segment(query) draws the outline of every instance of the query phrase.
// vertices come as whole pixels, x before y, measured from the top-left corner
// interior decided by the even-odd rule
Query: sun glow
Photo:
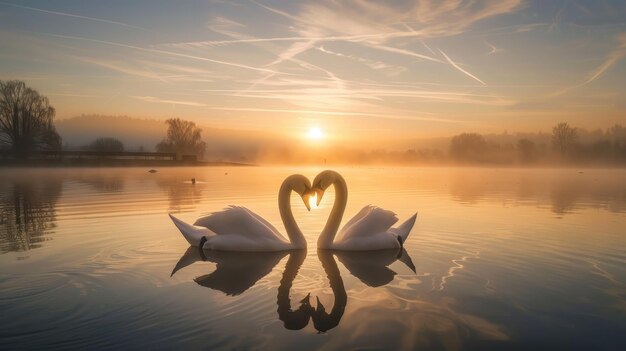
[[[311,127],[308,131],[307,136],[309,139],[314,140],[319,140],[323,139],[325,135],[321,128],[317,127]]]
[[[312,209],[317,208],[317,193],[311,194],[308,198],[309,207]]]

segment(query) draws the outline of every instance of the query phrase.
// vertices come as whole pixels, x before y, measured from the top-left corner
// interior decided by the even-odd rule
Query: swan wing
[[[211,237],[216,235],[209,228],[189,224],[183,221],[171,214],[168,214],[175,225],[180,231],[191,246],[198,246],[200,242],[202,237]]]
[[[339,234],[343,236],[343,234],[347,231],[356,223],[360,221],[363,217],[367,216],[374,206],[370,205],[366,205],[368,206],[363,207],[359,212],[346,223],[340,231]]]
[[[416,213],[408,219],[406,221],[396,228],[392,228],[388,231],[399,236],[402,240],[402,242],[405,242],[413,227],[415,223],[417,215],[417,213]]]
[[[367,206],[357,214],[359,218],[354,221],[350,226],[346,225],[342,231],[342,241],[351,240],[351,239],[368,237],[385,232],[394,224],[399,221],[394,212],[382,209],[382,208],[374,206]],[[352,220],[347,223],[350,224]],[[364,214],[361,213],[365,210]]]
[[[277,229],[268,222],[256,214],[244,207],[238,206],[231,206],[221,211],[215,212],[207,216],[199,218],[194,224],[196,226],[204,227],[218,235],[239,235],[253,240],[266,239],[284,239]]]

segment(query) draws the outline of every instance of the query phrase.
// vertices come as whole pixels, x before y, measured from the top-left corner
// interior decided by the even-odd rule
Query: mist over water
[[[421,168],[337,167],[348,183],[349,197],[344,222],[369,203],[397,212],[400,222],[419,211],[417,222],[405,245],[405,252],[380,252],[373,255],[318,253],[315,243],[332,207],[333,191],[327,192],[319,208],[308,212],[297,195],[292,198],[292,209],[309,245],[307,251],[263,254],[209,253],[190,248],[166,214],[172,213],[189,222],[231,204],[246,206],[285,232],[277,209],[277,191],[284,177],[298,172],[312,179],[322,168],[252,167],[162,168],[154,175],[143,168],[55,169],[0,169],[0,329],[0,348],[124,348],[293,349],[335,349],[358,348],[389,349],[528,349],[545,347],[576,349],[619,349],[626,327],[626,171],[597,169]]]

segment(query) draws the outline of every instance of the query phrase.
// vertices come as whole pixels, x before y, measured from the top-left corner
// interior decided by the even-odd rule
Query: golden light
[[[317,208],[317,193],[314,193],[308,197],[308,202],[311,209]]]
[[[307,135],[308,138],[312,140],[320,140],[324,138],[324,133],[321,128],[317,127],[311,127],[308,132]]]

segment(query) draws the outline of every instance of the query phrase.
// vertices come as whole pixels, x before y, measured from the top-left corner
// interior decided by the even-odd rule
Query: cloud
[[[336,41],[365,42],[372,44],[381,44],[390,40],[400,38],[430,38],[456,35],[465,31],[474,24],[488,18],[512,12],[520,6],[521,0],[479,1],[451,1],[443,2],[431,0],[419,0],[408,5],[396,6],[376,1],[357,0],[340,2],[325,0],[301,4],[299,13],[293,14],[269,6],[256,1],[250,1],[272,13],[291,20],[290,28],[298,35],[269,38],[251,38],[239,40],[221,40],[173,43],[164,45],[222,45],[252,43],[314,40],[318,42]],[[419,24],[420,30],[413,30],[408,24]]]
[[[352,43],[371,49],[438,63],[446,64],[484,85],[484,81],[462,68],[441,51],[443,59],[436,57],[435,52],[422,40],[461,34],[476,23],[492,17],[512,12],[520,6],[521,0],[477,1],[449,1],[419,0],[412,2],[390,4],[377,1],[359,0],[336,2],[338,1],[322,0],[300,4],[293,13],[267,5],[255,0],[250,1],[256,5],[272,14],[288,20],[290,30],[295,35],[289,36],[262,38],[229,32],[227,33],[235,39],[172,43],[163,45],[181,48],[199,48],[209,46],[238,45],[272,43],[276,44],[291,43],[276,54],[276,58],[265,67],[275,66],[295,58],[319,44],[329,42],[337,42]],[[418,39],[429,53],[422,53],[394,45],[394,40],[401,39]],[[368,64],[371,69],[382,69],[386,67],[382,61]],[[309,62],[300,62],[299,66],[310,70]],[[242,27],[237,23],[221,20],[229,26]],[[269,73],[262,80],[272,79],[275,74]],[[349,54],[344,57],[357,57]]]
[[[496,53],[504,51],[504,50],[501,49],[486,41],[485,40],[485,45],[489,46],[490,50],[491,51],[487,53],[487,55],[491,55]]]
[[[586,85],[600,78],[612,67],[621,61],[626,57],[626,32],[622,32],[615,36],[615,41],[617,44],[609,54],[604,59],[602,63],[594,69],[588,73],[585,81],[579,84],[562,89],[552,94],[551,97],[559,96],[578,88]]]
[[[191,106],[198,107],[202,107],[206,106],[206,104],[198,103],[199,102],[185,101],[174,100],[162,99],[157,97],[149,96],[131,96],[132,98],[144,101],[156,103],[173,104],[178,105]]]
[[[459,66],[446,55],[443,51],[439,50],[440,52],[448,62],[449,63],[455,68],[461,72],[472,78],[477,81],[484,85],[486,85],[483,81],[472,74],[468,72]]]
[[[17,8],[44,13],[56,15],[81,19],[93,21],[110,24],[139,29],[145,29],[140,27],[120,22],[113,21],[99,18],[85,16],[72,14],[63,12],[46,10],[38,8],[31,7],[9,3],[4,2],[0,2],[0,4]]]
[[[460,34],[474,24],[487,18],[512,12],[520,6],[521,0],[467,1],[453,1],[419,0],[413,2],[392,4],[384,2],[360,0],[339,2],[327,0],[322,0],[305,4],[295,18],[297,31],[303,35],[314,35],[321,36],[334,35],[363,36],[364,40],[376,43],[380,43],[395,37],[400,33],[415,37],[428,38]],[[417,24],[420,29],[415,31],[408,24]],[[398,24],[409,31],[398,31]],[[377,34],[371,37],[364,37],[373,34]]]
[[[286,61],[290,60],[300,54],[314,47],[316,40],[310,40],[303,42],[297,42],[293,44],[288,48],[284,51],[279,54],[277,59],[265,67],[276,65]]]
[[[246,112],[259,112],[276,113],[299,114],[313,114],[320,115],[343,116],[352,116],[375,117],[389,119],[438,122],[447,123],[464,123],[468,121],[461,121],[442,118],[423,117],[411,116],[404,116],[396,114],[391,115],[385,114],[367,113],[355,111],[338,111],[316,110],[288,109],[277,109],[255,108],[245,108],[221,106],[213,106],[208,109],[215,110],[235,111]]]
[[[255,67],[243,64],[212,59],[195,55],[181,53],[157,49],[146,48],[120,43],[108,41],[75,36],[51,34],[44,33],[44,35],[60,38],[67,39],[86,41],[130,49],[164,55],[214,63],[249,70],[267,73],[292,75],[290,73],[286,73],[264,68]]]
[[[597,79],[602,76],[605,72],[617,63],[621,61],[626,55],[626,32],[618,34],[615,38],[615,41],[619,44],[608,54],[604,62],[588,75],[587,81],[582,84],[587,84]]]
[[[366,65],[372,69],[376,70],[393,69],[396,71],[401,70],[399,71],[406,70],[405,67],[389,65],[381,61],[376,61],[354,56],[354,55],[345,54],[334,51],[329,50],[322,46],[320,46],[316,49],[327,54],[358,61]]]
[[[215,32],[232,38],[239,39],[246,39],[250,37],[239,32],[234,30],[241,30],[246,28],[246,25],[230,19],[221,16],[217,16],[211,20],[207,26],[209,29]]]

